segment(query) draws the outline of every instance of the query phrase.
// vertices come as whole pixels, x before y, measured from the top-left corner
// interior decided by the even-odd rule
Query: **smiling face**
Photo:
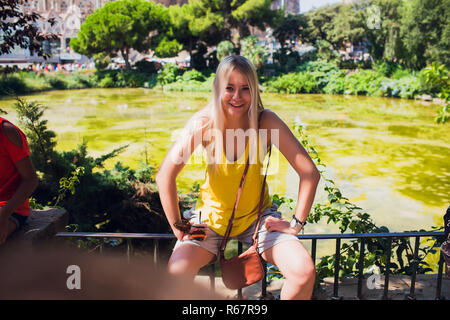
[[[248,116],[248,111],[250,107],[251,103],[251,95],[250,88],[246,76],[239,71],[234,69],[231,73],[223,91],[221,95],[221,102],[224,114],[227,119],[234,120],[242,119],[242,117]]]

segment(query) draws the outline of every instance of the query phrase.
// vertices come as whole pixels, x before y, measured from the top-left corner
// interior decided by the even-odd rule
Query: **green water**
[[[307,125],[307,133],[325,165],[327,176],[334,180],[345,196],[368,212],[378,225],[385,225],[392,231],[416,230],[442,224],[442,217],[450,201],[450,125],[436,125],[433,120],[438,106],[409,100],[348,96],[263,94],[264,107],[274,110],[291,128],[297,116]],[[181,129],[189,117],[208,102],[210,95],[203,93],[164,92],[142,89],[89,89],[72,91],[53,91],[26,97],[48,107],[45,113],[49,128],[57,133],[57,150],[70,150],[86,139],[91,156],[99,156],[125,144],[130,146],[115,159],[106,164],[110,168],[118,160],[131,167],[137,167],[139,163],[146,160],[156,169],[172,143],[176,130]],[[298,177],[282,156],[275,152],[271,161],[271,174],[268,178],[270,191],[296,199],[298,190]],[[189,191],[195,182],[201,182],[204,177],[204,166],[196,164],[187,164],[177,181],[180,191]],[[337,228],[324,223],[308,226],[307,233],[338,232]],[[0,107],[9,112],[7,118],[16,122],[12,99],[2,99]],[[317,192],[316,201],[326,202],[322,182]]]

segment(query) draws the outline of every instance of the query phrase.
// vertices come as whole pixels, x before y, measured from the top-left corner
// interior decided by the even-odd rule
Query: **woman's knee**
[[[178,275],[195,276],[201,268],[205,265],[212,259],[213,255],[206,250],[202,248],[190,245],[182,245],[175,249],[168,263],[168,272],[173,275]]]
[[[285,278],[289,280],[292,280],[300,284],[314,283],[316,274],[315,266],[310,255],[300,242],[288,242],[274,249],[279,252],[272,252],[272,257],[275,263],[278,267]]]
[[[311,258],[307,257],[300,261],[293,262],[288,270],[285,275],[286,279],[292,280],[296,282],[300,285],[311,284],[309,283],[314,283],[316,275],[316,270]]]

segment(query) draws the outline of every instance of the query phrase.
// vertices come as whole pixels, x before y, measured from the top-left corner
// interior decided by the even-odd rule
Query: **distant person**
[[[38,180],[35,169],[31,161],[29,147],[26,137],[22,131],[6,119],[0,117],[0,245],[4,243],[11,234],[22,227],[30,213],[29,198],[37,186]]]

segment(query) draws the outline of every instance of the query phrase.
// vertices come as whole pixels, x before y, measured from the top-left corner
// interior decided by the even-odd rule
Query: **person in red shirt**
[[[6,119],[0,117],[0,244],[3,244],[9,236],[23,225],[30,213],[29,198],[37,186],[38,180],[35,169],[30,158],[30,153],[28,143],[26,137],[22,131]]]

